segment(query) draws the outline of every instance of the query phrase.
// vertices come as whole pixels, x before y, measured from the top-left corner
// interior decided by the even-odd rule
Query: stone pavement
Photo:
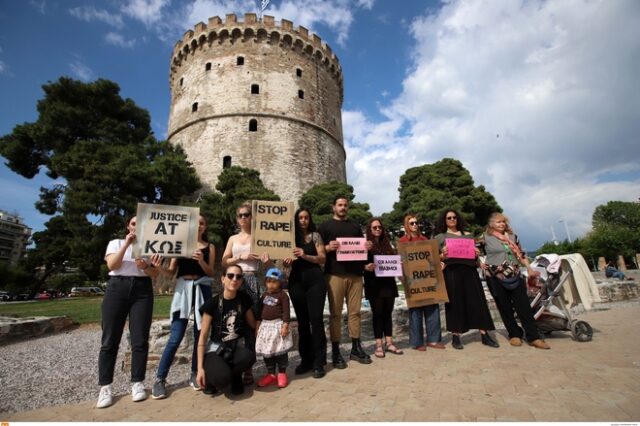
[[[481,345],[476,331],[463,336],[464,350],[457,351],[450,347],[450,336],[445,336],[446,350],[427,349],[426,353],[408,349],[401,356],[389,354],[383,359],[374,358],[372,365],[362,365],[350,361],[346,370],[329,369],[325,378],[318,380],[310,376],[296,377],[290,372],[290,385],[282,390],[272,387],[262,391],[252,386],[241,398],[223,394],[211,397],[186,387],[173,390],[167,399],[133,403],[128,395],[117,397],[114,405],[106,409],[95,409],[93,400],[78,404],[43,408],[35,411],[10,414],[1,421],[334,421],[578,421],[637,422],[640,418],[640,340],[637,335],[640,324],[640,302],[601,305],[603,309],[582,314],[579,318],[588,321],[595,330],[593,341],[585,343],[574,342],[568,332],[555,333],[548,341],[553,348],[547,352],[526,346],[510,347],[502,329],[498,337],[501,348],[494,349]],[[406,348],[407,341],[400,339],[400,346]],[[372,341],[366,345],[372,351]]]

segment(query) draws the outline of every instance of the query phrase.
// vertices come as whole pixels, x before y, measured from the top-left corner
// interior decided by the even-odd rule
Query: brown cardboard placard
[[[293,249],[295,247],[294,206],[293,202],[266,201],[258,200],[252,200],[251,252],[259,255],[266,252],[271,259],[283,259],[293,257]]]
[[[448,296],[440,263],[438,242],[434,240],[424,240],[420,241],[398,243],[398,253],[402,258],[405,294],[408,308],[411,308],[444,302],[448,302]]]

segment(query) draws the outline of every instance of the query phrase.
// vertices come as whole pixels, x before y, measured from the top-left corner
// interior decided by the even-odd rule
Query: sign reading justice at
[[[292,251],[295,246],[294,207],[293,202],[264,201],[252,200],[252,211],[251,252],[259,255],[266,252],[271,259],[282,259],[293,257]]]
[[[438,242],[435,240],[422,240],[413,242],[401,243],[398,244],[398,251],[403,261],[404,283],[407,305],[411,308],[444,302],[448,302],[448,297],[442,271],[440,264]]]
[[[138,203],[137,212],[136,241],[133,246],[133,257],[144,257],[159,254],[164,257],[190,257],[197,248],[197,236],[199,221],[199,208],[156,204]]]

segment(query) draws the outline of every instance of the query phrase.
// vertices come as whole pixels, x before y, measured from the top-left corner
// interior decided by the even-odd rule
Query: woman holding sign
[[[132,245],[136,239],[136,216],[126,222],[127,236],[123,239],[115,239],[110,241],[107,247],[105,257],[110,277],[102,304],[102,341],[98,362],[100,391],[96,407],[105,408],[113,404],[112,385],[117,355],[125,324],[128,318],[131,342],[131,368],[132,398],[134,402],[141,401],[147,398],[143,382],[145,378],[149,346],[148,341],[152,318],[154,297],[151,278],[158,276],[158,271],[143,259],[132,257]]]
[[[212,278],[214,273],[215,247],[209,243],[207,235],[207,223],[204,216],[200,214],[199,219],[197,248],[191,258],[172,258],[167,269],[162,264],[162,260],[157,254],[152,257],[153,265],[162,273],[171,277],[175,274],[177,278],[171,306],[171,326],[169,339],[162,355],[156,375],[156,380],[152,389],[152,399],[162,399],[166,397],[166,379],[178,348],[182,341],[186,331],[191,311],[194,311],[194,346],[192,356],[191,374],[189,382],[193,389],[200,390],[196,380],[197,366],[197,351],[196,344],[199,338],[202,319],[199,309],[212,295]]]
[[[463,217],[454,209],[446,209],[439,216],[435,225],[436,239],[439,243],[441,261],[445,263],[444,274],[449,302],[445,304],[447,330],[452,333],[452,346],[456,349],[464,349],[459,336],[471,329],[480,329],[482,344],[495,348],[499,347],[498,343],[493,339],[487,331],[495,329],[487,304],[483,288],[477,270],[477,257],[479,253],[472,235],[465,231],[467,224]]]
[[[364,288],[365,296],[370,302],[372,313],[372,322],[376,344],[374,355],[379,358],[385,357],[385,352],[400,355],[404,352],[397,348],[393,342],[392,333],[392,315],[396,297],[398,297],[398,292],[395,277],[389,276],[376,276],[374,259],[375,255],[395,255],[396,253],[383,226],[380,218],[371,218],[367,224],[366,239],[372,243],[364,269]],[[383,346],[383,334],[387,345]]]
[[[488,286],[493,296],[506,329],[512,346],[521,346],[524,335],[531,346],[541,349],[550,349],[549,345],[541,338],[536,326],[527,295],[526,284],[520,274],[520,265],[526,266],[529,271],[529,277],[534,274],[525,255],[520,247],[517,237],[510,228],[508,218],[501,213],[493,213],[490,217],[487,227],[483,236],[486,259],[482,267],[488,272],[487,281]],[[522,329],[516,322],[515,313],[522,324]]]

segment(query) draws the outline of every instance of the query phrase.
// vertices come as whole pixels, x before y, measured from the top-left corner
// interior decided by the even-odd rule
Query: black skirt
[[[444,275],[449,301],[445,305],[447,330],[456,333],[464,333],[471,329],[494,330],[495,328],[487,303],[484,291],[479,276],[475,267],[459,264],[448,264],[444,270]]]

